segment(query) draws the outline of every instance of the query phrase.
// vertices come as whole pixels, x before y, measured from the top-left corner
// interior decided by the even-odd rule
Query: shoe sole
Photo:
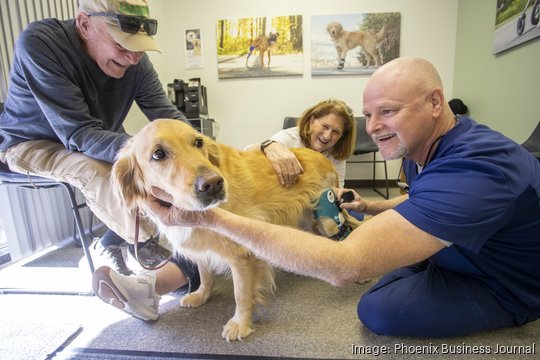
[[[92,285],[94,293],[104,302],[117,308],[131,315],[133,315],[129,310],[128,304],[126,299],[115,285],[110,277],[110,273],[111,269],[109,267],[103,266],[94,271],[92,281]]]
[[[110,271],[115,271],[107,266],[103,266],[94,271],[92,281],[92,287],[95,294],[104,302],[138,319],[145,321],[154,321],[158,318],[151,318],[140,315],[137,312],[132,310],[126,298],[116,286],[110,276]]]

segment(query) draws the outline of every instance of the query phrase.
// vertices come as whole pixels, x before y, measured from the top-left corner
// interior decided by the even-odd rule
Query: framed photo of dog
[[[228,19],[218,20],[216,27],[216,41],[218,61],[218,75],[219,79],[284,76],[297,76],[303,74],[303,54],[302,15],[290,15],[286,16],[242,18],[235,20]]]
[[[367,75],[373,73],[376,68],[385,63],[400,56],[400,37],[401,13],[366,13],[364,14],[350,14],[313,16],[311,22],[311,66],[312,76],[331,75]]]
[[[200,29],[189,29],[185,31],[185,69],[196,69],[204,67],[202,47],[201,33]]]

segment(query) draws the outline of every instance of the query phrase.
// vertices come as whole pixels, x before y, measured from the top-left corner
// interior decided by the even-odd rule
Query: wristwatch
[[[275,142],[275,141],[271,139],[268,139],[264,141],[260,144],[260,149],[264,154],[264,149],[270,145],[271,144]]]

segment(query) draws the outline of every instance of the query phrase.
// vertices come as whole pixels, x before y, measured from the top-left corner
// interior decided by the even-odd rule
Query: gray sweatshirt
[[[61,21],[56,19],[48,19],[30,24],[17,39],[5,110],[0,117],[0,151],[5,151],[8,147],[27,140],[46,139],[62,143],[68,150],[81,152],[90,157],[112,163],[118,150],[129,137],[124,130],[123,123],[133,103],[137,104],[148,119],[166,118],[185,119],[184,115],[170,102],[147,55],[143,56],[139,64],[129,67],[122,78],[116,79],[108,76],[86,55],[76,29],[74,20]]]

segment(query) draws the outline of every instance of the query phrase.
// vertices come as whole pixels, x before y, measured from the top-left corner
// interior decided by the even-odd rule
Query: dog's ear
[[[220,164],[220,150],[216,142],[213,141],[209,139],[206,140],[206,141],[208,156],[209,161],[214,165],[219,168]]]
[[[137,199],[143,199],[147,197],[147,194],[144,187],[143,179],[141,170],[137,162],[135,157],[129,149],[130,141],[127,146],[123,148],[119,154],[117,159],[112,168],[111,180],[111,184],[115,193],[119,195],[122,201],[131,209],[135,208]]]

